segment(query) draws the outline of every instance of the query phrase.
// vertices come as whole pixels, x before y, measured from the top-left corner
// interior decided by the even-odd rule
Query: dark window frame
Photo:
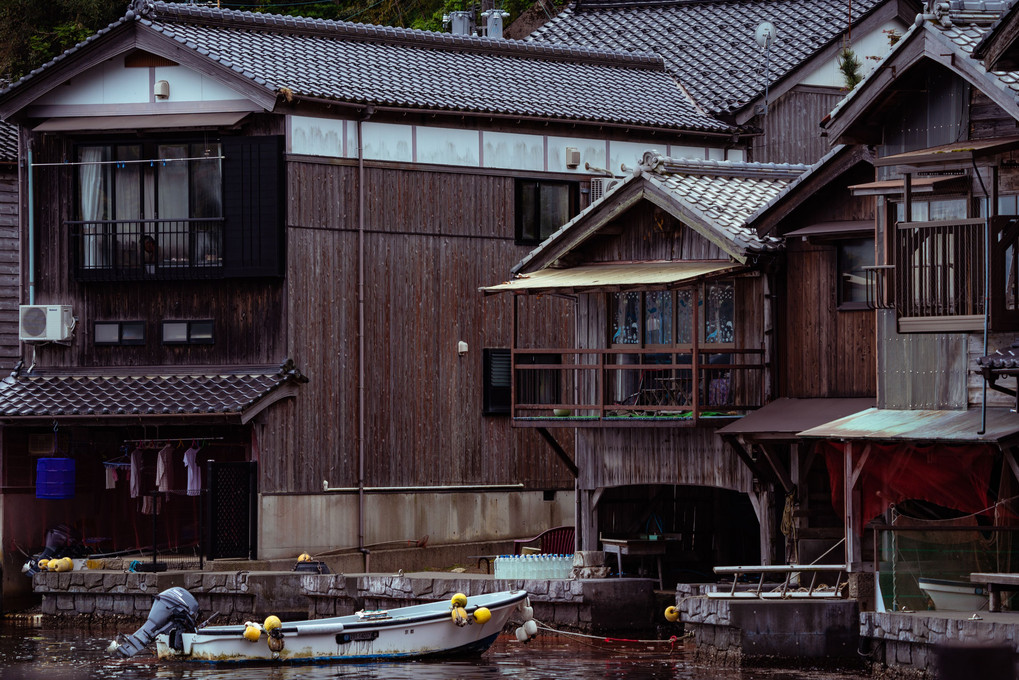
[[[517,178],[514,183],[515,201],[515,244],[520,245],[536,245],[542,242],[562,226],[562,224],[548,225],[541,224],[541,214],[540,201],[533,201],[533,210],[529,212],[525,207],[524,196],[529,187],[533,186],[539,194],[542,186],[555,187],[566,187],[569,195],[568,200],[569,204],[567,221],[577,215],[579,211],[580,183],[576,181],[557,179],[523,178]],[[537,232],[537,236],[524,233],[532,229]]]
[[[143,320],[131,320],[127,321],[97,321],[93,322],[92,331],[93,344],[97,346],[109,347],[116,346],[144,346],[147,342],[147,323]],[[96,329],[97,326],[116,326],[118,339],[115,341],[109,342],[96,340],[97,336]],[[125,326],[136,326],[140,328],[141,332],[141,338],[124,340],[124,334]]]
[[[215,324],[213,319],[205,319],[183,320],[167,319],[160,322],[160,338],[163,345],[208,345],[215,344]],[[166,324],[186,324],[186,340],[168,340],[165,338]],[[193,338],[193,327],[198,324],[210,324],[210,338]]]
[[[844,260],[844,248],[850,244],[869,244],[872,257],[870,263],[864,266],[873,266],[876,262],[876,240],[874,236],[847,236],[843,238],[832,239],[831,243],[835,249],[836,275],[837,279],[836,292],[836,303],[838,311],[849,311],[868,310],[872,309],[872,304],[867,301],[873,298],[873,293],[868,293],[863,300],[845,300],[845,283],[843,279],[850,273],[845,271]],[[868,279],[864,285],[866,292],[866,287],[873,287],[874,283],[872,279]]]

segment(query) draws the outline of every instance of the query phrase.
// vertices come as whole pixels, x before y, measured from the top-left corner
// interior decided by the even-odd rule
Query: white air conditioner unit
[[[621,179],[605,177],[595,177],[590,180],[590,202],[595,202],[612,189],[622,183]]]
[[[70,305],[21,305],[19,309],[19,339],[26,342],[65,341],[70,339],[75,324]]]

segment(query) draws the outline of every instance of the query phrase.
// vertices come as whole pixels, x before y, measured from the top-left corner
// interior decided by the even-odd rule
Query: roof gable
[[[802,165],[739,163],[724,161],[677,161],[649,151],[633,174],[562,227],[513,268],[514,273],[531,272],[551,266],[575,251],[639,202],[648,201],[717,246],[736,262],[745,263],[755,255],[777,251],[782,245],[781,239],[769,236],[761,237],[747,224],[752,215],[808,168]]]

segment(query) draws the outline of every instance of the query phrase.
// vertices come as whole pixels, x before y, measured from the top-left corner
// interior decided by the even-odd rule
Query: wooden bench
[[[970,573],[970,582],[986,585],[989,597],[988,610],[991,612],[999,612],[1001,609],[1001,593],[1004,591],[1012,591],[1019,590],[1019,574],[1015,573]]]
[[[539,542],[540,552],[544,554],[573,554],[575,550],[575,528],[571,526],[561,526],[548,529],[535,536],[530,538],[514,540],[514,554],[519,555],[524,547],[533,542]]]

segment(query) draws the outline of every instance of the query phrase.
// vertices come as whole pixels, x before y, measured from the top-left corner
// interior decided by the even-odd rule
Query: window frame
[[[696,284],[661,290],[644,289],[606,293],[607,305],[607,346],[613,349],[661,349],[667,352],[690,352],[694,346],[694,333],[696,333],[696,344],[700,350],[713,349],[736,349],[737,324],[739,317],[736,308],[736,278],[723,278],[701,281]],[[734,295],[732,320],[733,326],[733,338],[731,342],[710,342],[706,339],[707,331],[706,303],[708,286],[721,283],[730,285]],[[648,317],[648,309],[647,305],[648,293],[659,293],[670,292],[672,301],[672,313],[669,321],[671,342],[665,343],[652,343],[647,341],[646,321]],[[639,312],[637,320],[637,343],[622,343],[614,342],[614,334],[616,311],[616,295],[639,294]],[[691,324],[688,342],[679,342],[680,334],[679,294],[690,292],[690,304],[696,306],[696,330]]]
[[[514,182],[514,206],[515,244],[520,245],[538,245],[544,241],[563,225],[548,225],[549,233],[543,233],[543,226],[541,222],[541,212],[540,201],[535,201],[531,217],[537,233],[537,237],[524,235],[525,222],[524,193],[527,186],[532,184],[536,187],[539,194],[542,186],[557,186],[566,187],[568,194],[568,221],[577,215],[579,211],[580,182],[566,179],[536,178],[516,178]]]
[[[147,344],[147,323],[143,320],[128,320],[126,321],[94,321],[92,325],[92,335],[93,345],[102,347],[123,346],[143,346]],[[97,341],[97,326],[117,326],[117,341]],[[124,340],[124,334],[125,326],[134,326],[140,328],[141,332],[141,338]]]
[[[876,246],[876,238],[872,236],[861,236],[857,235],[834,239],[830,242],[835,250],[836,276],[837,281],[836,290],[836,307],[838,311],[848,311],[871,310],[872,306],[869,300],[873,299],[874,293],[867,290],[874,287],[874,280],[865,276],[864,290],[865,296],[863,300],[845,300],[845,284],[844,279],[851,274],[844,268],[844,248],[851,243],[861,244],[865,245],[869,243],[872,258],[869,264],[865,264],[863,268],[875,265],[877,261]]]
[[[187,320],[165,319],[160,322],[160,340],[163,345],[210,345],[215,344],[215,323],[213,319],[199,319]],[[170,324],[185,324],[186,339],[182,340],[166,340],[166,327]],[[202,338],[196,340],[193,336],[193,327],[198,324],[210,324],[210,333],[208,339]]]

